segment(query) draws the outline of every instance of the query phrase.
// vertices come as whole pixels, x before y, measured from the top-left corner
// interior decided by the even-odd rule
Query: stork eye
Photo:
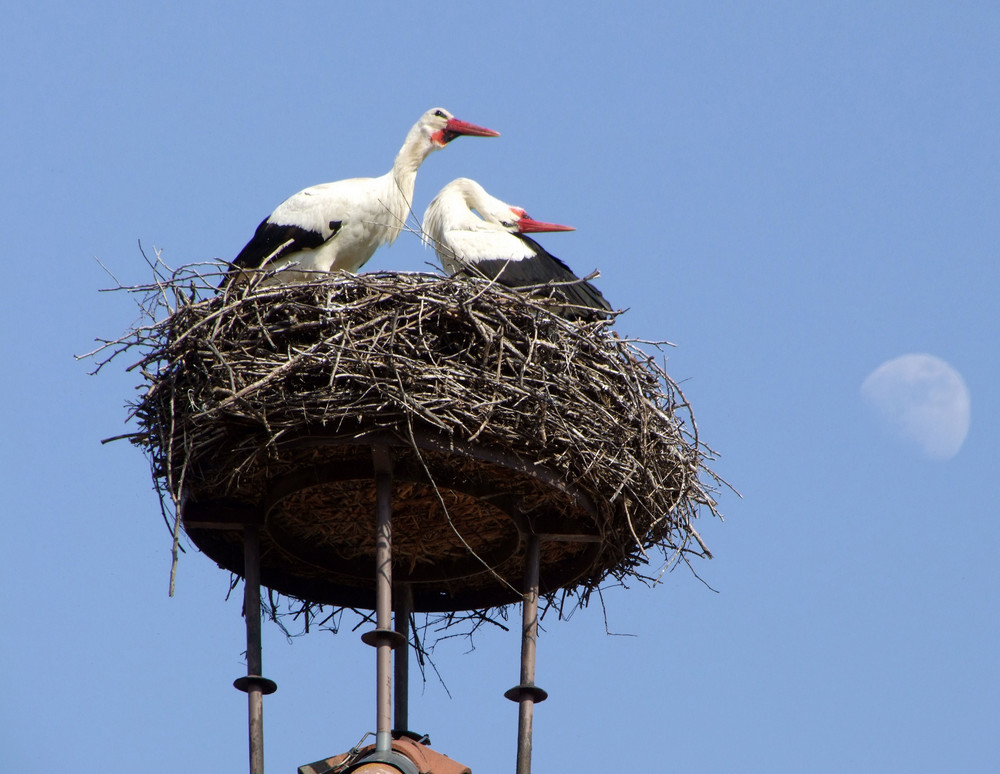
[[[437,111],[436,109],[433,115],[436,117],[443,118],[448,118],[442,110],[438,109]]]
[[[513,222],[504,220],[505,221],[501,221],[501,225],[506,228],[510,228],[514,227],[514,223]]]

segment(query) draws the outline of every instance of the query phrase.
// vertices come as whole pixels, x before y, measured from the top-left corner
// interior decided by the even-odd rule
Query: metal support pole
[[[408,709],[408,691],[410,618],[413,608],[412,587],[405,583],[397,586],[395,597],[395,631],[400,636],[402,643],[399,650],[394,654],[394,689],[395,695],[394,718],[394,730],[401,732],[409,730]]]
[[[379,753],[391,751],[392,695],[392,658],[393,638],[382,633],[391,632],[392,602],[392,464],[388,446],[380,445],[372,447],[376,486],[376,621],[377,631],[376,654],[377,705],[376,748]]]
[[[264,774],[262,696],[274,692],[277,687],[274,682],[261,676],[262,666],[260,596],[260,550],[259,525],[247,524],[244,528],[244,611],[247,634],[247,676],[238,678],[233,685],[248,694],[249,744],[250,774]]]
[[[539,587],[540,543],[538,536],[531,534],[528,538],[525,573],[525,586],[522,605],[522,632],[520,678],[520,685],[506,692],[504,696],[519,704],[517,756],[516,774],[531,774],[533,706],[547,698],[547,693],[534,685],[535,673]]]

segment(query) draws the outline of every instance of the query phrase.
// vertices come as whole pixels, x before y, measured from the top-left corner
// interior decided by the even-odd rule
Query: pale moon
[[[868,405],[874,410],[893,433],[931,459],[946,460],[957,454],[967,435],[970,423],[970,395],[962,376],[944,360],[928,354],[907,354],[885,362],[872,372],[861,385],[861,395]]]

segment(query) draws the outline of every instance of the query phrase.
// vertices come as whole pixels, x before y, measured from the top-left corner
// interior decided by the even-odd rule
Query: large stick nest
[[[262,580],[306,610],[326,604],[370,609],[374,577],[374,490],[371,446],[390,448],[394,471],[394,574],[412,585],[417,610],[477,610],[477,615],[519,599],[527,533],[542,534],[542,592],[551,603],[568,593],[583,602],[606,580],[650,579],[651,551],[671,563],[711,555],[693,525],[702,510],[715,513],[711,492],[718,481],[704,463],[712,454],[699,442],[690,407],[656,359],[612,331],[613,318],[571,322],[549,311],[545,301],[480,280],[393,273],[336,276],[302,285],[243,286],[199,300],[206,287],[192,272],[157,280],[143,306],[149,320],[110,345],[115,353],[138,350],[146,385],[131,409],[139,430],[130,438],[150,456],[155,483],[196,545],[237,575],[242,572],[241,532],[231,528],[252,520],[262,524]]]

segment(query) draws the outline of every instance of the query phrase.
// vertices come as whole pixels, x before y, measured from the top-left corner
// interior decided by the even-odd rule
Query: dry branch
[[[139,300],[146,319],[93,354],[101,365],[126,352],[144,377],[143,391],[130,408],[137,432],[128,437],[149,456],[155,482],[168,509],[177,509],[186,498],[261,498],[270,478],[303,461],[289,456],[288,442],[318,430],[348,439],[385,432],[409,444],[430,477],[434,492],[412,485],[413,502],[445,513],[453,532],[467,509],[481,531],[490,527],[472,504],[433,485],[446,453],[416,449],[415,433],[430,434],[445,443],[474,444],[504,451],[553,473],[597,506],[590,514],[601,544],[584,572],[563,587],[547,589],[548,604],[562,611],[567,593],[583,605],[604,580],[649,580],[650,551],[660,552],[666,564],[711,554],[692,524],[703,510],[716,513],[712,496],[719,481],[705,465],[713,454],[700,442],[688,402],[660,365],[633,340],[622,339],[612,330],[613,318],[570,322],[550,312],[544,301],[481,280],[392,273],[334,276],[299,285],[263,286],[254,283],[220,293],[196,271],[158,272],[152,285],[130,289]],[[474,550],[467,531],[448,547],[426,519],[403,542],[395,561],[412,569],[434,560],[436,551]],[[522,488],[518,495],[538,509],[570,508],[564,492]],[[331,619],[316,599],[289,593],[295,617]],[[354,537],[340,523],[337,540],[355,541],[362,556],[370,539],[361,523]],[[517,576],[512,567],[498,564],[476,582],[482,585]],[[443,615],[441,632],[459,619],[480,625],[488,611]],[[365,493],[342,488],[325,492],[364,503]],[[323,541],[321,524],[299,526]],[[471,480],[483,473],[473,468],[459,472]],[[475,544],[489,547],[488,531]],[[542,560],[559,562],[555,549]]]

